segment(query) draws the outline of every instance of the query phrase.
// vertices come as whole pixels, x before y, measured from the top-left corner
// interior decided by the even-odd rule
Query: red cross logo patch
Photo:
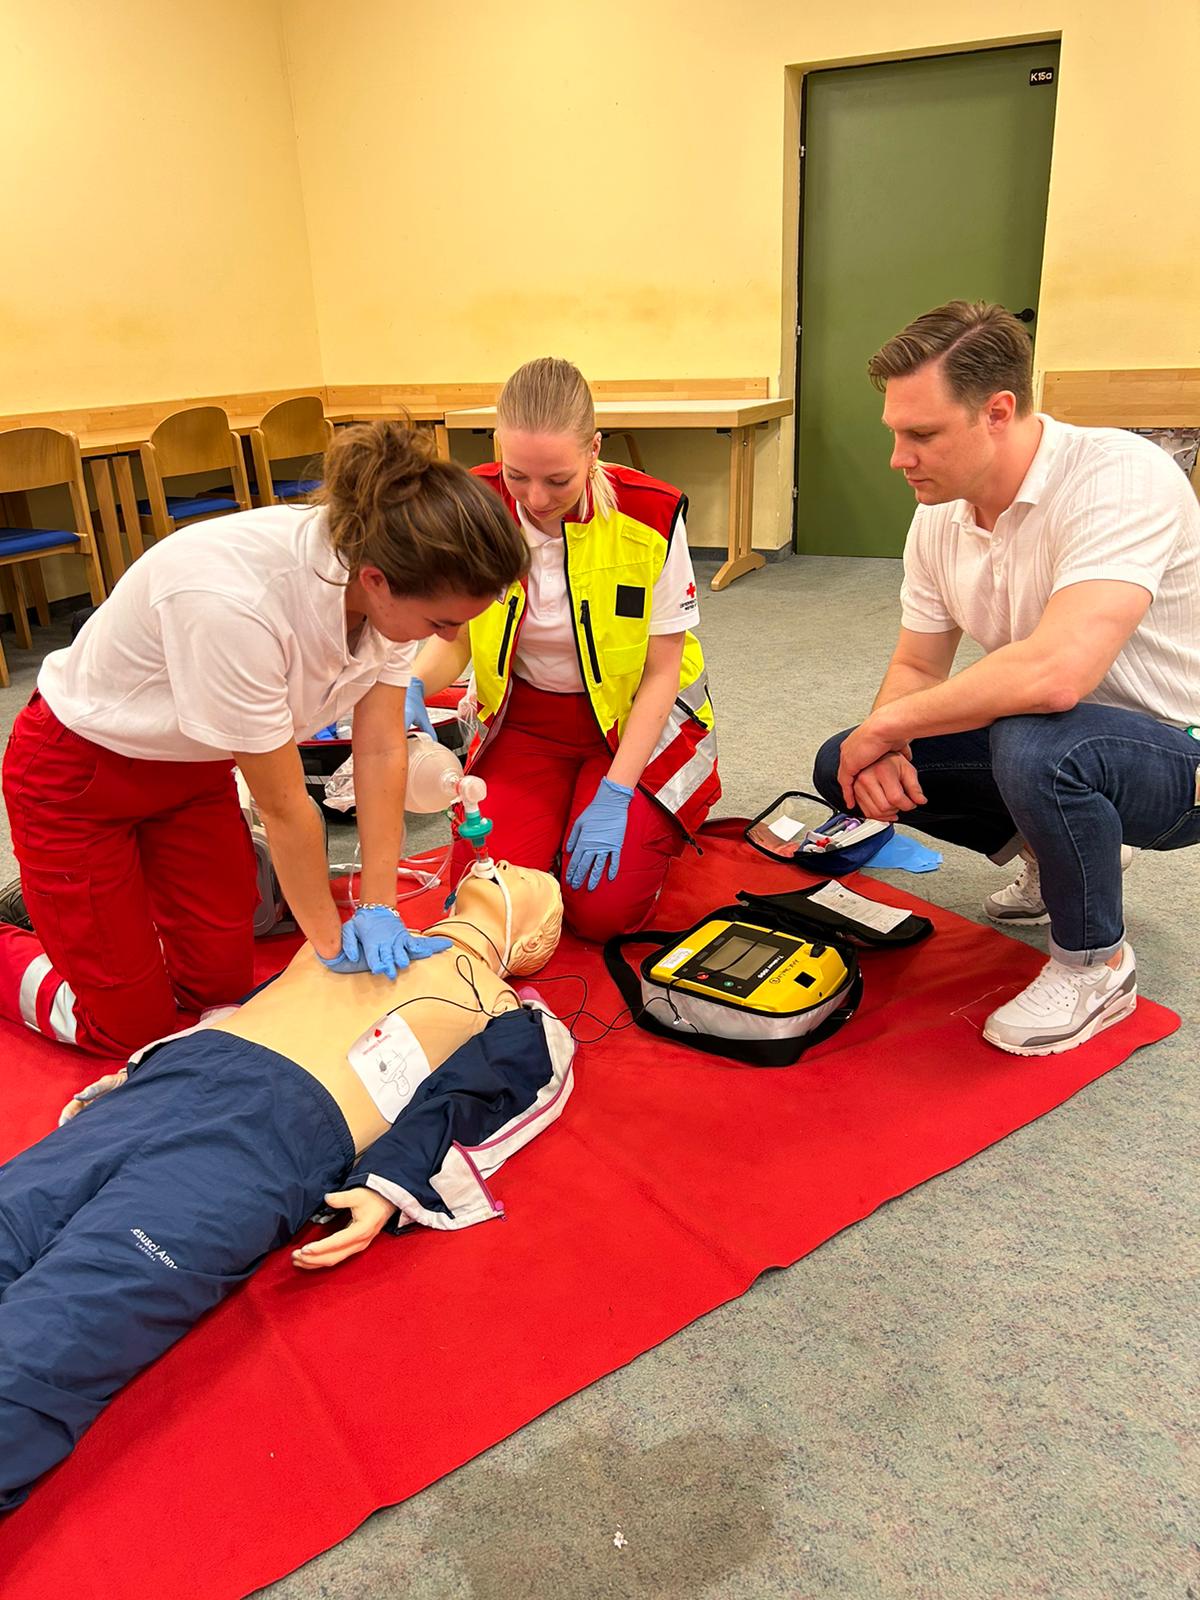
[[[688,586],[685,592],[688,599],[694,599],[696,592],[696,587],[693,581]]]

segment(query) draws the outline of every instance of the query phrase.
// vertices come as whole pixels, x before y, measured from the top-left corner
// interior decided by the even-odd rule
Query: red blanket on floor
[[[865,998],[855,1020],[788,1070],[745,1069],[628,1029],[579,1049],[576,1093],[559,1124],[506,1165],[493,1184],[508,1217],[455,1235],[410,1231],[325,1274],[299,1274],[283,1252],[118,1397],[76,1450],[0,1527],[0,1588],[5,1600],[96,1600],[158,1595],[175,1600],[227,1600],[272,1581],[343,1537],[375,1509],[401,1500],[508,1435],[551,1406],[744,1291],[766,1267],[788,1265],[889,1199],[954,1166],[1059,1104],[1141,1046],[1171,1033],[1179,1019],[1153,1002],[1077,1051],[1038,1061],[1003,1055],[978,1037],[984,1016],[1038,970],[1037,952],[875,881],[851,880],[863,893],[933,916],[937,935],[914,948],[864,956]],[[0,1158],[42,1134],[75,1088],[97,1075],[91,1060],[0,1024]],[[744,887],[769,892],[811,881],[752,852],[729,823],[705,831],[705,855],[675,864],[655,922],[682,928]],[[548,973],[586,976],[591,1010],[607,1021],[620,1009],[597,950],[565,937]],[[545,998],[563,1014],[578,1004],[579,984],[545,982]],[[292,943],[263,944],[264,974],[283,963]],[[414,903],[409,921],[418,926],[437,912],[432,899]]]

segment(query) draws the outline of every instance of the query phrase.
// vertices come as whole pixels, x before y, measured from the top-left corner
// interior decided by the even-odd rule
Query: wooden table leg
[[[96,496],[101,532],[101,546],[105,559],[105,580],[109,592],[126,569],[111,475],[108,462],[104,457],[91,459],[90,466]]]
[[[22,581],[28,581],[30,593],[39,625],[46,628],[50,625],[49,603],[40,561],[35,560],[25,564]]]
[[[743,574],[763,566],[766,558],[752,550],[752,519],[754,476],[754,430],[751,426],[730,429],[730,493],[728,555],[710,582],[712,590],[719,591]]]
[[[136,492],[133,481],[130,458],[124,454],[113,457],[113,467],[126,535],[129,545],[131,560],[135,560],[145,552]]]
[[[433,423],[433,430],[437,457],[442,460],[450,460],[450,452],[448,431],[444,423]]]

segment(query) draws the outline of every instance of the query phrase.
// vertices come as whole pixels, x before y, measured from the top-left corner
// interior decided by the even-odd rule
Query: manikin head
[[[519,977],[539,971],[556,950],[561,933],[563,910],[561,892],[557,880],[549,874],[501,861],[494,863],[494,877],[468,876],[459,887],[454,907],[437,929],[455,937],[464,936],[495,971]],[[469,933],[456,923],[471,925],[484,935],[484,941],[469,940]],[[501,970],[507,925],[508,959]],[[511,911],[505,905],[505,890]]]
[[[885,396],[883,420],[895,438],[890,466],[903,473],[919,504],[934,505],[962,498],[976,505],[987,503],[992,482],[1007,475],[1014,452],[1020,452],[1032,413],[1031,341],[1024,325],[999,305],[954,301],[922,315],[886,343],[867,363],[872,382]]]

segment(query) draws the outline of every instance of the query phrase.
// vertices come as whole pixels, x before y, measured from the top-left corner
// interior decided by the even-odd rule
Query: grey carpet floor
[[[788,1270],[766,1273],[749,1292],[565,1403],[404,1505],[378,1513],[346,1541],[264,1592],[273,1599],[588,1600],[595,1598],[756,1600],[1198,1600],[1197,1203],[1193,1045],[1198,999],[1195,932],[1200,925],[1200,851],[1138,857],[1126,880],[1127,916],[1143,993],[1179,1011],[1184,1026],[1027,1129],[889,1205]],[[702,630],[719,714],[725,815],[754,811],[786,787],[807,785],[819,741],[866,710],[895,635],[898,563],[798,557],[769,567],[712,596],[702,576]],[[988,863],[949,847],[935,875],[880,874],[970,918],[1001,877]],[[32,686],[36,663],[9,647],[14,686],[0,695],[0,721],[7,725]],[[363,1331],[407,1354],[403,1326]],[[352,830],[337,828],[330,856],[343,859]],[[434,838],[437,823],[414,827],[414,844]],[[404,1451],[403,1429],[379,1448]],[[1012,935],[1040,943],[1038,929]]]

